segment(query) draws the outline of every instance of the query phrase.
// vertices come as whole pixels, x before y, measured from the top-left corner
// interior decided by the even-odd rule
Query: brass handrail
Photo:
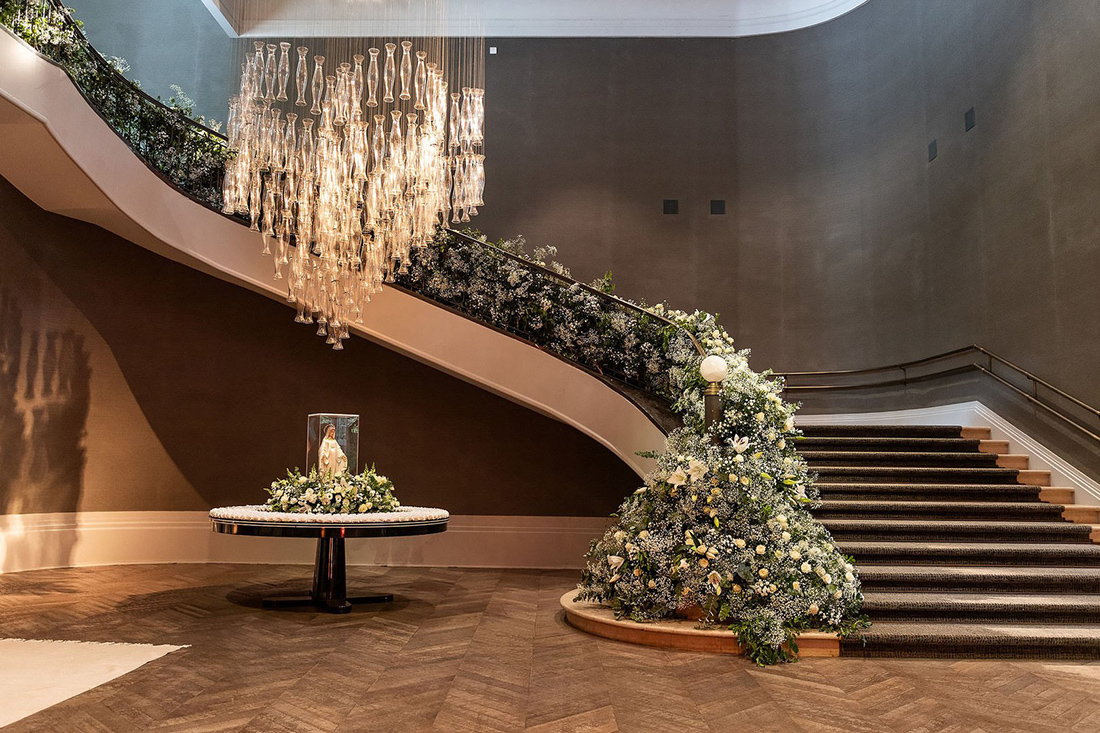
[[[1081,423],[1064,408],[1040,398],[1038,388],[1040,386],[1100,420],[1100,410],[1009,360],[981,346],[974,344],[920,359],[886,366],[858,369],[787,372],[775,372],[776,376],[783,377],[786,383],[790,378],[809,377],[848,377],[894,371],[902,372],[902,378],[883,379],[845,384],[785,384],[785,392],[819,392],[896,387],[972,372],[983,374],[1016,393],[1029,402],[1076,429],[1093,440],[1100,442],[1100,437],[1094,429]],[[923,374],[909,375],[909,369],[933,363],[966,354],[979,354],[987,360],[985,365],[976,362]],[[1001,364],[1032,383],[1031,393],[994,371],[994,364]]]

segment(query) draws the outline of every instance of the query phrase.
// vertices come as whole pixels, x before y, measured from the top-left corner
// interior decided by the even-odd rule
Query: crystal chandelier
[[[227,165],[223,188],[223,212],[248,215],[252,229],[262,233],[264,253],[274,255],[275,278],[287,280],[287,300],[297,306],[296,322],[318,324],[318,331],[334,349],[342,349],[351,323],[362,323],[364,306],[385,282],[409,266],[411,249],[428,245],[440,226],[469,221],[484,203],[484,90],[480,85],[451,89],[443,65],[406,41],[372,48],[326,70],[324,55],[309,56],[309,48],[298,46],[293,89],[288,89],[291,75],[290,43],[268,44],[258,40],[254,52],[242,65],[239,94],[231,100],[227,125],[229,144],[237,154]],[[445,44],[438,39],[427,42],[445,58]],[[296,95],[291,107],[288,92]]]

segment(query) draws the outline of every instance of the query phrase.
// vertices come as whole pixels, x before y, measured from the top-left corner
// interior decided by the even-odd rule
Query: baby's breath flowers
[[[781,384],[747,368],[747,352],[733,350],[732,341],[708,313],[689,314],[661,309],[694,333],[709,354],[720,354],[729,364],[729,374],[721,384],[725,414],[709,433],[704,428],[700,358],[687,338],[671,337],[668,348],[670,386],[680,394],[673,405],[683,417],[684,427],[669,434],[665,452],[654,456],[658,467],[645,478],[645,487],[624,500],[614,525],[591,547],[578,598],[610,604],[618,616],[643,621],[674,617],[703,617],[703,624],[729,626],[757,663],[793,660],[787,645],[800,630],[811,627],[846,632],[864,623],[859,613],[862,597],[856,568],[834,546],[828,532],[808,513],[819,497],[813,479],[794,446],[800,435],[793,423],[794,406],[780,399]]]

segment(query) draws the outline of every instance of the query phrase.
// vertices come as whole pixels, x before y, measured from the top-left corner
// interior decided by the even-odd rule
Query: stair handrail
[[[784,391],[791,392],[833,391],[855,389],[871,389],[905,385],[976,371],[992,379],[1021,396],[1027,401],[1068,424],[1095,441],[1100,442],[1100,437],[1095,428],[1084,425],[1058,405],[1039,398],[1040,386],[1087,413],[1093,418],[1100,420],[1100,410],[1013,362],[980,345],[972,344],[963,347],[915,360],[889,365],[857,369],[775,372],[775,376],[784,377]],[[791,378],[847,377],[876,374],[890,371],[902,371],[902,378],[843,384],[790,384]],[[911,369],[967,354],[977,354],[984,357],[985,364],[975,362],[947,369],[916,375],[908,374]],[[1032,383],[1030,392],[1015,384],[996,372],[995,363],[1006,367]]]

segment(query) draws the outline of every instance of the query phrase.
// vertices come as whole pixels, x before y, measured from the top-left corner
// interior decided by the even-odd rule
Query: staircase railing
[[[706,353],[692,332],[658,312],[620,298],[485,241],[452,229],[444,240],[414,256],[413,266],[394,283],[400,288],[517,337],[585,369],[663,399],[669,399],[667,345],[674,334],[684,334],[700,357]],[[91,44],[60,0],[0,0],[0,24],[67,73],[90,106],[150,169],[183,194],[219,213],[225,163],[231,154],[225,136],[200,124],[182,111],[155,99],[117,71]],[[468,274],[468,288],[441,288],[428,268],[416,266],[418,258],[459,254],[475,265]],[[494,291],[493,283],[522,291],[530,302],[543,295],[548,307],[493,308],[516,293],[498,291],[493,303],[485,301],[485,294]],[[570,329],[571,319],[595,320],[601,328]]]
[[[492,326],[603,377],[611,378],[655,397],[671,399],[667,350],[670,339],[680,335],[701,358],[707,354],[693,332],[657,311],[610,294],[530,259],[459,231],[447,229],[448,237],[414,253],[408,272],[397,276],[394,285],[414,294],[450,308],[470,318]]]
[[[970,345],[925,358],[891,365],[862,369],[775,373],[785,379],[785,391],[793,396],[823,392],[899,387],[970,373],[978,373],[996,382],[1047,414],[1061,421],[1093,441],[1100,443],[1100,410],[1092,406],[1009,360],[979,345]]]

